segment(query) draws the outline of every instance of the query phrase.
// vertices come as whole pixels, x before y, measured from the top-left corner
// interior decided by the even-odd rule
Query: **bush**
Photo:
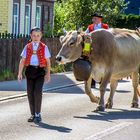
[[[63,72],[72,71],[72,64],[70,62],[69,64],[61,65],[58,64],[56,65],[51,68],[51,73],[58,73]]]
[[[51,24],[52,23],[48,23],[44,25],[43,33],[43,37],[48,38],[53,36],[53,28]]]
[[[140,16],[131,14],[128,15],[123,15],[119,16],[119,17],[116,21],[116,22],[113,26],[113,27],[122,28],[134,29],[135,31],[136,27],[139,27],[140,25]]]
[[[5,70],[1,72],[0,75],[0,81],[9,80],[17,79],[16,78],[15,74],[14,74],[9,70]]]

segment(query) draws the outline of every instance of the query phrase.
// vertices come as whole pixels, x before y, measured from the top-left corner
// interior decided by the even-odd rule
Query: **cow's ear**
[[[77,38],[77,45],[82,44],[80,43],[84,40],[83,39],[81,35],[78,35]]]
[[[65,36],[60,36],[60,40],[59,38],[60,42],[62,42],[62,41],[64,37]]]

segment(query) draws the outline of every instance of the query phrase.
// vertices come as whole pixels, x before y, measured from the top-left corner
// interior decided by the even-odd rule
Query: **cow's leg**
[[[118,84],[118,80],[111,79],[110,84],[110,94],[108,100],[106,104],[106,108],[112,108],[113,104],[113,97]]]
[[[105,75],[101,82],[100,87],[100,96],[99,105],[96,109],[96,111],[104,111],[105,109],[104,100],[104,96],[106,89],[108,83],[110,79],[111,73],[109,73]]]
[[[94,96],[92,93],[91,89],[91,85],[92,77],[91,77],[87,80],[89,81],[85,81],[85,92],[89,97],[92,103],[93,102],[98,103],[99,99],[99,97]]]
[[[139,80],[138,75],[138,71],[134,72],[132,74],[132,81],[134,92],[132,103],[131,107],[138,108],[138,91],[139,93],[138,88],[138,84]]]

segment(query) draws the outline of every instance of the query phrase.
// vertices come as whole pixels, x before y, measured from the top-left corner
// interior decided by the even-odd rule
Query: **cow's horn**
[[[65,36],[67,33],[67,32],[63,26],[62,30]]]

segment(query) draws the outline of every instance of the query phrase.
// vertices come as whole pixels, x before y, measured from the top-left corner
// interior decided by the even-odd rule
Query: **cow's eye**
[[[72,42],[71,41],[70,46],[74,45],[74,42]]]

